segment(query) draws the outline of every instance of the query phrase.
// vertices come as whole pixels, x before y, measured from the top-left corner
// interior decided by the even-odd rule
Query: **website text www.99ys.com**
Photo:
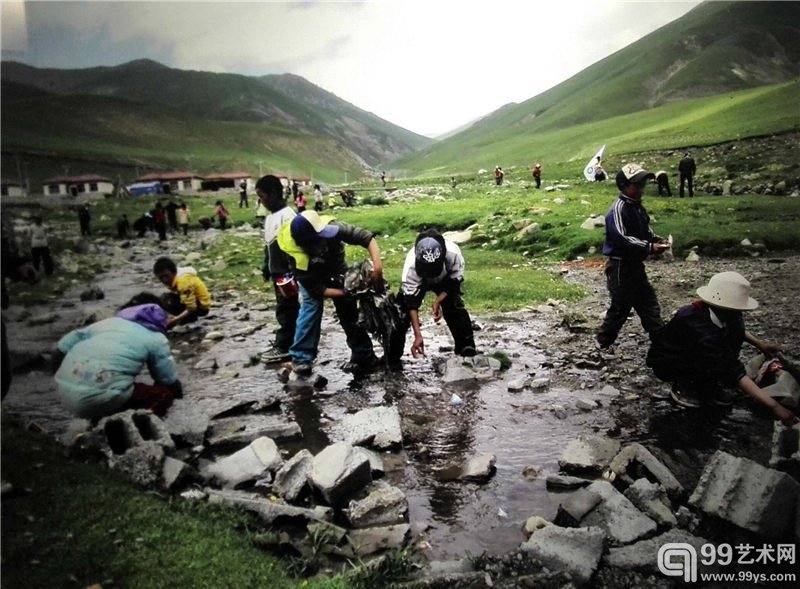
[[[659,548],[657,559],[658,568],[662,574],[672,577],[680,577],[686,582],[749,582],[754,583],[777,582],[795,583],[797,575],[793,573],[760,572],[749,570],[739,570],[732,572],[719,572],[719,568],[733,565],[766,567],[785,566],[793,568],[796,562],[796,546],[792,544],[764,544],[760,547],[744,543],[733,546],[725,543],[718,545],[706,543],[701,546],[699,563],[696,547],[688,543],[666,543]],[[706,572],[698,571],[699,564],[710,568],[716,572]]]

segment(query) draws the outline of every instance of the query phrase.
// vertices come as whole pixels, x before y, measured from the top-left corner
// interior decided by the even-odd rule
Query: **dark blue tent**
[[[143,182],[131,184],[127,187],[128,191],[131,196],[143,196],[157,194],[162,194],[163,192],[161,183],[157,181],[151,182]]]

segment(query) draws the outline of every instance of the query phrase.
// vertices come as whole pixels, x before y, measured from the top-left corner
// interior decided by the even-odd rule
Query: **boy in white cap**
[[[678,405],[695,409],[705,403],[720,406],[732,405],[733,397],[723,386],[736,387],[771,410],[776,418],[788,426],[798,422],[797,417],[766,393],[748,376],[739,358],[742,343],[746,341],[770,357],[781,350],[780,346],[758,339],[745,329],[742,312],[757,308],[758,302],[750,296],[750,283],[738,273],[729,271],[715,274],[706,285],[697,289],[700,299],[678,310],[652,345],[646,361],[659,379],[672,383],[672,398]]]
[[[621,193],[604,218],[606,232],[603,252],[608,258],[605,271],[611,302],[603,322],[596,335],[599,347],[606,350],[614,343],[631,310],[635,309],[641,320],[642,325],[652,338],[663,326],[660,308],[655,292],[649,282],[645,271],[644,260],[651,254],[661,252],[669,247],[669,242],[653,233],[649,225],[650,219],[641,201],[647,182],[655,176],[635,164],[626,164],[616,175],[616,183]]]

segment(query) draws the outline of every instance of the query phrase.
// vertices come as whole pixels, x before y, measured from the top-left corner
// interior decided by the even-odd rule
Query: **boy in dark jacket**
[[[653,337],[663,326],[659,304],[654,290],[648,280],[643,262],[650,254],[660,252],[668,248],[669,243],[651,231],[649,225],[650,218],[641,203],[646,183],[654,178],[654,174],[646,171],[636,164],[627,164],[617,174],[616,183],[620,191],[619,196],[606,215],[605,222],[606,235],[602,253],[608,257],[605,272],[611,302],[603,322],[596,336],[600,348],[609,348],[615,341],[631,310],[635,308],[645,330]]]
[[[723,387],[737,387],[751,397],[771,410],[777,419],[788,426],[798,422],[797,417],[762,390],[747,374],[739,359],[742,343],[746,341],[768,356],[780,351],[780,346],[759,339],[746,331],[742,315],[743,311],[755,309],[759,303],[750,296],[750,283],[737,272],[723,272],[713,276],[707,285],[696,290],[700,299],[678,310],[652,345],[648,354],[647,363],[659,379],[672,383],[672,399],[683,407],[698,408],[704,403],[725,406],[732,404],[734,398]]]
[[[301,305],[296,324],[294,340],[289,352],[292,358],[292,368],[297,374],[310,375],[317,355],[321,329],[321,322],[325,298],[332,298],[340,324],[345,332],[352,359],[342,367],[347,371],[371,371],[381,363],[374,353],[372,342],[365,328],[358,324],[358,308],[355,300],[347,296],[343,283],[347,267],[345,260],[345,244],[358,245],[368,250],[373,264],[372,283],[379,288],[383,285],[382,263],[378,246],[373,234],[363,229],[319,215],[316,211],[303,211],[280,229],[278,240],[279,248],[291,257],[295,277],[298,281],[301,298]]]

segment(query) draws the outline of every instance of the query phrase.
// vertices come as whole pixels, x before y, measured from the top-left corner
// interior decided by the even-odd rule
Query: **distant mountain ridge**
[[[220,121],[264,123],[324,137],[337,142],[361,158],[368,166],[377,166],[427,145],[431,140],[386,121],[343,100],[300,77],[290,74],[256,77],[174,69],[151,60],[142,59],[111,67],[99,67],[74,70],[42,69],[11,61],[2,63],[2,79],[5,93],[7,83],[30,87],[59,96],[80,95],[103,96],[147,104],[157,104],[182,115]],[[19,96],[18,88],[10,89],[13,96]]]

